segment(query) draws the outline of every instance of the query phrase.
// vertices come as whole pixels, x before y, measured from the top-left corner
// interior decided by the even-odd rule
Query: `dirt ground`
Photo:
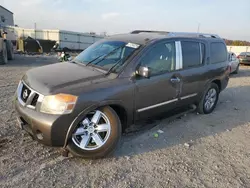
[[[60,149],[47,147],[35,142],[23,131],[18,128],[15,121],[15,113],[12,106],[12,100],[19,80],[24,72],[28,69],[57,61],[52,57],[33,57],[17,56],[15,60],[4,66],[0,66],[0,187],[78,187],[112,187],[117,188],[129,187],[133,188],[142,187],[174,187],[178,188],[187,187],[220,187],[227,188],[250,187],[250,87],[250,66],[241,66],[239,75],[232,75],[228,88],[222,92],[216,109],[211,115],[200,115],[192,113],[169,123],[167,119],[161,120],[156,127],[137,133],[125,135],[120,146],[113,157],[97,160],[86,160],[72,157],[66,158],[62,157]],[[158,130],[162,131],[157,139],[153,136]]]

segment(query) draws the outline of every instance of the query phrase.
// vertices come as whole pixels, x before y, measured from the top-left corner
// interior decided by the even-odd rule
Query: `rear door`
[[[207,44],[201,40],[191,39],[183,39],[179,41],[179,45],[178,48],[180,49],[181,57],[181,69],[178,73],[178,76],[180,79],[181,90],[179,99],[181,102],[179,103],[180,105],[193,103],[196,99],[197,96],[203,91],[205,83],[207,79],[204,75],[207,71],[205,65],[206,55],[207,47],[206,49]]]
[[[230,72],[234,72],[237,68],[239,63],[239,60],[238,60],[236,55],[234,53],[230,53],[230,59],[229,59],[232,71]]]

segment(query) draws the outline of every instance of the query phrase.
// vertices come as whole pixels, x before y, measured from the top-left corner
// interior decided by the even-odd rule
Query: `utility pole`
[[[200,23],[198,23],[198,26],[197,33],[201,32],[200,31]]]
[[[34,24],[34,28],[35,40],[36,38],[36,29],[37,27],[35,22]]]

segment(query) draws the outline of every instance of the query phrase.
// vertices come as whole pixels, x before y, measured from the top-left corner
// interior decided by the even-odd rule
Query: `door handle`
[[[170,81],[173,83],[179,83],[181,81],[180,78],[176,77],[175,78],[171,78]]]

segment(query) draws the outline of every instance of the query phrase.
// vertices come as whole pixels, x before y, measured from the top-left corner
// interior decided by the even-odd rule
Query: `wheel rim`
[[[204,106],[207,111],[211,110],[214,106],[216,102],[217,98],[217,91],[213,88],[211,88],[207,93],[205,97],[205,102]]]
[[[95,111],[91,112],[83,119],[83,120],[78,126],[75,131],[72,135],[72,140],[76,146],[84,150],[95,150],[101,147],[105,144],[109,137],[111,132],[111,127],[110,122],[107,116],[102,112],[98,110]]]

